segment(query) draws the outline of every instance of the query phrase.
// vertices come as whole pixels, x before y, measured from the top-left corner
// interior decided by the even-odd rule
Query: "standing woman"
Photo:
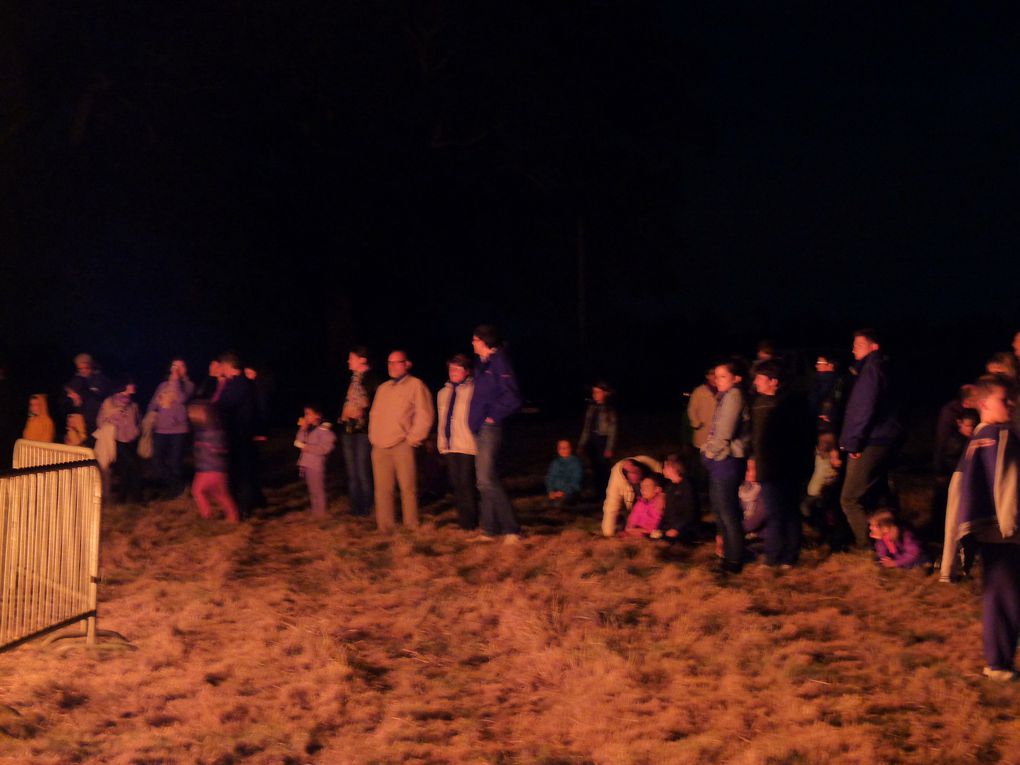
[[[746,455],[749,437],[748,411],[744,395],[740,386],[743,380],[741,367],[733,360],[718,365],[715,369],[716,404],[707,440],[701,449],[702,461],[708,474],[710,502],[723,543],[723,572],[739,573],[742,568],[744,551],[741,506],[737,492],[746,470]]]
[[[471,359],[466,354],[457,354],[448,360],[448,381],[437,395],[438,427],[437,445],[439,453],[444,455],[450,483],[453,489],[459,524],[464,530],[474,530],[478,524],[478,507],[475,483],[475,456],[477,452],[476,442],[467,422],[474,388]]]
[[[520,527],[509,499],[501,484],[497,471],[497,461],[502,438],[502,423],[520,408],[522,401],[515,375],[497,331],[492,325],[482,324],[475,329],[472,339],[473,349],[479,360],[475,370],[474,390],[469,411],[469,424],[477,444],[476,477],[480,498],[480,511],[482,531],[479,541],[493,541],[496,536],[502,535],[506,544],[519,542]]]
[[[121,502],[141,502],[141,468],[137,452],[137,442],[140,435],[140,424],[139,409],[133,398],[136,390],[133,382],[129,381],[123,384],[113,386],[114,393],[103,402],[97,416],[97,426],[100,432],[106,431],[113,438],[115,445],[115,460],[113,464],[113,472],[117,475]],[[98,442],[102,436],[96,436]]]
[[[147,412],[156,414],[153,436],[153,458],[159,479],[169,497],[176,497],[184,491],[183,472],[183,460],[185,443],[189,429],[187,406],[194,393],[195,386],[188,376],[187,366],[183,359],[177,358],[172,361],[167,379],[158,386],[147,408]]]

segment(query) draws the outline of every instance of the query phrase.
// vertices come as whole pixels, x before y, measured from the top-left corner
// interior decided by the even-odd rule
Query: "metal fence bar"
[[[101,496],[101,478],[91,450],[22,440],[17,443],[14,455],[15,469],[0,473],[0,651],[18,644],[28,639],[82,620],[86,620],[86,631],[91,643],[95,636]]]

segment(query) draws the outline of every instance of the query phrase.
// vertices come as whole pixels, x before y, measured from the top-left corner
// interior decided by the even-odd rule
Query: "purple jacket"
[[[856,453],[871,445],[893,445],[899,438],[902,431],[896,412],[883,357],[876,351],[871,353],[860,362],[859,373],[848,400],[839,441],[840,447],[847,452]]]
[[[323,423],[312,429],[300,428],[297,432],[295,439],[295,445],[302,444],[298,463],[299,467],[309,467],[323,470],[326,458],[334,449],[336,437],[328,423]]]
[[[874,541],[876,553],[879,558],[890,558],[897,568],[912,568],[929,563],[928,558],[913,533],[905,529],[901,529],[900,539],[895,553],[891,553],[885,541],[880,539]]]
[[[189,430],[189,426],[186,408],[187,403],[193,395],[195,386],[190,380],[168,380],[161,383],[157,388],[147,408],[147,412],[156,412],[156,419],[154,432],[162,434],[186,434]]]
[[[487,361],[479,360],[474,373],[474,389],[468,419],[469,428],[475,435],[479,432],[485,420],[490,417],[497,426],[520,408],[522,401],[513,369],[504,351],[499,349],[489,356]]]

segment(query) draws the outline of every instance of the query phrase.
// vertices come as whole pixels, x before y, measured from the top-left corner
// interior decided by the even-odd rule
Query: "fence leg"
[[[96,642],[96,616],[90,616],[85,621],[85,628],[86,646],[95,646]]]

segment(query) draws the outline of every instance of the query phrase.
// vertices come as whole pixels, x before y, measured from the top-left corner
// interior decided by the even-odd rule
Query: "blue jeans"
[[[496,464],[502,437],[502,427],[494,424],[483,424],[476,436],[477,453],[475,459],[476,479],[480,497],[480,519],[483,532],[488,535],[509,534],[519,534],[520,528],[509,499],[502,486],[498,476]]]
[[[766,562],[770,565],[795,565],[798,561],[801,546],[802,530],[802,520],[797,501],[797,489],[796,482],[789,479],[761,482],[761,499],[766,509],[766,521],[762,533],[764,544]]]
[[[373,503],[374,490],[373,486],[371,456],[371,447],[366,433],[342,433],[341,440],[344,460],[347,474],[348,492],[352,514],[358,516],[368,516]]]
[[[187,433],[175,434],[153,433],[153,460],[160,481],[173,497],[182,493],[184,489],[183,472],[183,460],[184,448],[187,437]]]
[[[715,516],[718,533],[722,536],[724,548],[724,568],[731,571],[738,572],[742,569],[744,550],[743,516],[738,494],[739,486],[745,474],[746,464],[744,460],[730,457],[720,461],[704,460],[705,467],[709,474],[709,497],[712,510]]]

